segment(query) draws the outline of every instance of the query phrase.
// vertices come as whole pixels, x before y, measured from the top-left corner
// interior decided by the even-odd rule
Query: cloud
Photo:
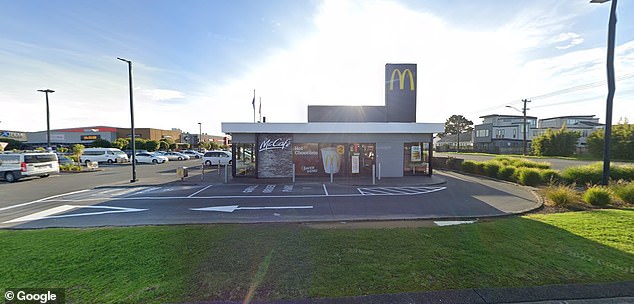
[[[152,101],[166,101],[176,99],[181,99],[185,97],[184,93],[176,90],[162,89],[140,89],[138,93],[148,98],[148,99]]]
[[[555,48],[562,50],[567,49],[580,44],[584,42],[584,39],[579,34],[572,32],[566,32],[568,33],[563,33],[559,34],[556,38],[553,39],[553,43],[564,43],[566,44],[554,46],[556,47]]]

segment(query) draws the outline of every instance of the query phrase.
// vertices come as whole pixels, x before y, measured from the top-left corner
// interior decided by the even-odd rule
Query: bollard
[[[378,166],[378,179],[380,182],[381,178],[381,163],[379,163]]]
[[[376,183],[376,179],[375,181],[376,175],[376,166],[374,163],[372,166],[372,184],[375,185]]]
[[[225,183],[228,183],[228,167],[226,164],[224,167],[225,179]]]
[[[201,166],[201,181],[205,180],[204,179],[204,162]]]
[[[295,165],[293,162],[292,167],[292,181],[294,184],[296,180],[295,177]]]
[[[220,169],[221,167],[220,160],[219,160],[217,169],[218,173],[219,176],[221,174]]]
[[[415,167],[416,166],[412,165],[412,175],[415,175]]]
[[[333,181],[333,164],[334,163],[330,162],[330,182],[332,185]]]

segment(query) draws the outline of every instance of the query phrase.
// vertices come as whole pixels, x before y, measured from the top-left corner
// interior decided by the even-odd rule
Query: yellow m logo
[[[398,73],[399,85],[400,90],[404,90],[404,84],[405,78],[409,73],[410,90],[414,92],[414,82],[413,75],[410,69],[406,69],[402,72],[398,69],[394,69],[391,75],[390,82],[390,86],[389,90],[393,92],[394,86],[394,79],[396,74]]]

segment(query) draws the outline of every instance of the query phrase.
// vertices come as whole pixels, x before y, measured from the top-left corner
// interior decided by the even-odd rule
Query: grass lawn
[[[425,228],[361,229],[316,229],[299,224],[241,225],[201,225],[80,229],[53,229],[20,231],[0,230],[0,288],[17,287],[62,287],[67,289],[68,303],[132,303],[181,302],[204,300],[242,300],[248,295],[256,299],[287,299],[309,297],[333,297],[385,293],[485,287],[503,287],[566,283],[581,283],[634,280],[634,210],[596,210],[585,212],[551,214],[501,219],[469,225]]]

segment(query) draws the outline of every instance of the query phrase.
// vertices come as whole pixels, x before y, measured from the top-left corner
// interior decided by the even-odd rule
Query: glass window
[[[403,171],[404,175],[418,175],[429,174],[430,159],[429,156],[429,143],[419,142],[414,142],[410,143],[404,143],[404,162]]]
[[[256,146],[253,142],[248,144],[234,144],[235,166],[235,176],[256,176]]]

